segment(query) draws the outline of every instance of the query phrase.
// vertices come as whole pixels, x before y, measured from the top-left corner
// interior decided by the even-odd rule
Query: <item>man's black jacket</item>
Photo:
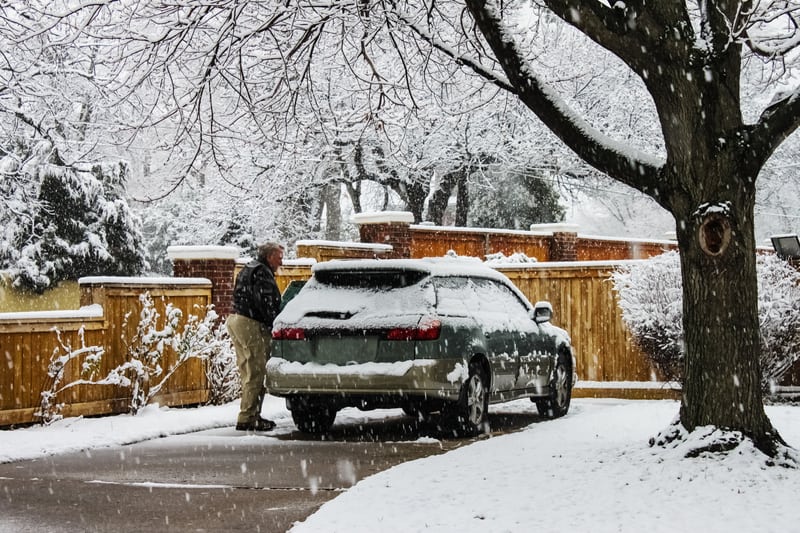
[[[274,320],[280,309],[281,295],[272,272],[267,265],[257,260],[253,260],[242,269],[237,278],[234,290],[233,301],[233,309],[235,313],[256,320],[265,324],[271,328]]]

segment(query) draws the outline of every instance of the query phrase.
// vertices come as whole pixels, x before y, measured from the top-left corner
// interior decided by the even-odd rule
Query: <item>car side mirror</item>
[[[532,319],[537,323],[542,323],[549,322],[553,316],[553,312],[552,305],[548,302],[544,301],[540,301],[535,304],[534,309],[531,313],[532,315]]]

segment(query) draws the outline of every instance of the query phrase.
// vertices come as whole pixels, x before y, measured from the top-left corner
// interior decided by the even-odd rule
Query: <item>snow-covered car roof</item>
[[[335,272],[358,271],[392,271],[390,270],[419,272],[439,277],[466,276],[477,276],[507,282],[508,278],[501,273],[486,265],[476,258],[446,258],[400,259],[371,259],[349,260],[337,260],[319,263],[315,264],[312,268],[312,273],[322,272],[326,273]]]

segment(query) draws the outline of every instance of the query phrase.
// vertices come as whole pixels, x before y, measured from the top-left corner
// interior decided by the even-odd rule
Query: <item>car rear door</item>
[[[499,281],[485,279],[478,282],[481,287],[481,296],[485,306],[491,307],[504,314],[508,322],[508,330],[506,335],[513,346],[515,369],[514,379],[507,385],[507,389],[520,389],[539,388],[546,385],[549,372],[549,362],[544,345],[544,336],[539,326],[531,319],[529,306],[508,287]]]
[[[515,384],[518,371],[518,356],[514,330],[509,315],[507,307],[508,302],[500,298],[502,294],[491,280],[479,278],[471,278],[469,284],[469,294],[473,299],[468,305],[469,309],[473,311],[475,320],[482,329],[488,351],[487,355],[493,373],[492,392],[499,393],[512,390]]]

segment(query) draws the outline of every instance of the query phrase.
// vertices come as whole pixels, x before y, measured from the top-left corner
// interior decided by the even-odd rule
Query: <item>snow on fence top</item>
[[[386,244],[372,243],[365,243],[349,241],[310,240],[298,240],[296,246],[336,247],[343,248],[360,249],[364,249],[380,251],[391,251],[394,247]]]
[[[288,259],[284,259],[282,263],[282,267],[309,267],[317,263],[317,260],[315,258],[303,257],[304,258]],[[249,256],[244,256],[236,259],[236,265],[244,265],[253,260],[253,257]]]
[[[168,257],[172,260],[201,259],[235,259],[239,257],[240,251],[238,247],[232,246],[209,246],[178,245],[174,246],[168,246],[167,251]]]
[[[356,214],[351,217],[351,221],[356,224],[367,224],[390,223],[412,223],[414,220],[412,213],[405,211],[384,211],[382,212],[378,212],[362,213]]]
[[[533,232],[534,231],[493,228],[463,227],[459,226],[442,226],[423,224],[410,225],[411,229],[429,232],[446,233],[446,232],[461,233],[474,233],[489,234],[512,235],[522,235],[529,236],[533,234],[544,235],[552,235],[552,231]]]
[[[33,311],[0,313],[0,322],[19,322],[49,320],[69,320],[82,319],[103,318],[103,307],[97,303],[92,305],[81,307],[80,309],[68,310]]]
[[[184,278],[178,277],[132,277],[110,276],[94,276],[90,277],[83,277],[78,280],[80,285],[131,286],[141,286],[152,287],[161,286],[190,285],[211,286],[212,282],[206,278],[198,278],[188,277]]]
[[[513,262],[492,261],[490,267],[505,270],[509,269],[528,270],[563,270],[581,268],[613,268],[630,264],[637,264],[646,261],[645,259],[628,259],[624,260],[606,260],[572,261],[530,262],[525,263]]]
[[[506,278],[476,258],[451,258],[398,259],[366,259],[330,261],[316,264],[311,272],[360,271],[413,271],[440,276],[462,276],[477,275],[502,280]]]
[[[583,239],[616,242],[621,242],[633,244],[652,244],[675,245],[677,241],[672,238],[665,239],[639,238],[605,236],[603,236],[584,234],[579,234],[578,237]]]

